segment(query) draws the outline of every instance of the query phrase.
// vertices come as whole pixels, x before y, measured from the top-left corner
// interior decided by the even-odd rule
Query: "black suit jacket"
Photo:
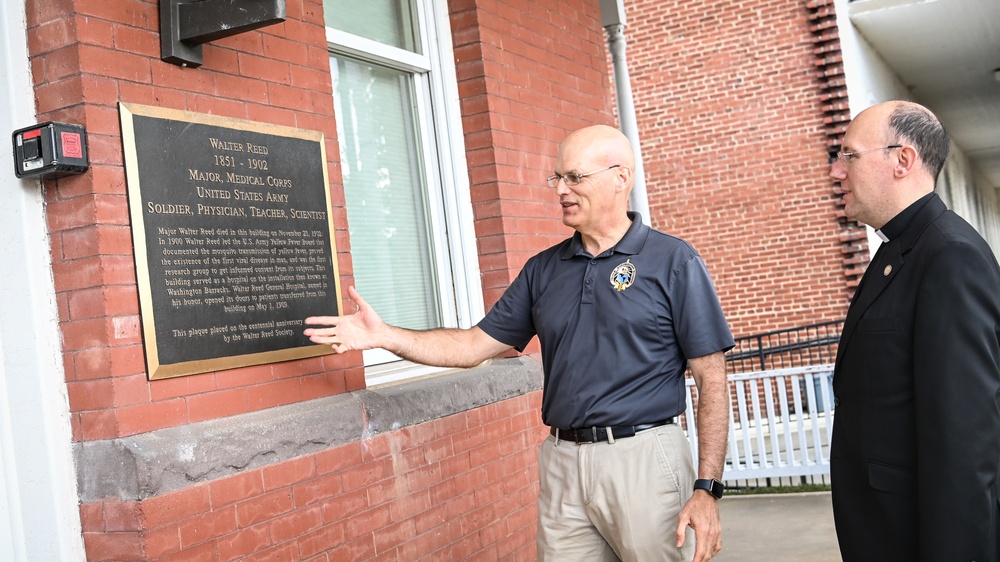
[[[831,456],[833,506],[838,537],[844,561],[1000,561],[998,553],[998,476],[1000,465],[1000,269],[989,246],[975,230],[934,195],[920,209],[900,236],[886,244],[866,273],[848,313],[841,338],[833,382],[836,404]]]

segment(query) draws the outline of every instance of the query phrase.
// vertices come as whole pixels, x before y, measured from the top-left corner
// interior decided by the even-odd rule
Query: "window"
[[[358,290],[387,323],[413,329],[472,326],[482,316],[483,308],[468,181],[446,7],[433,0],[324,0],[337,126],[355,280]],[[370,350],[363,355],[371,384],[384,381],[386,371],[396,378],[426,372],[383,350]]]

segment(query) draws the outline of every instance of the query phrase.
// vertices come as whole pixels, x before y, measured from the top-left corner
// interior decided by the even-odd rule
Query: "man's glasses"
[[[579,184],[583,178],[595,174],[612,169],[620,167],[620,165],[616,164],[605,168],[581,174],[568,173],[564,175],[556,174],[547,178],[548,187],[554,188],[558,187],[559,182],[563,181],[567,186],[571,187]]]
[[[890,149],[901,148],[903,145],[889,145],[889,146],[866,150],[851,152],[837,152],[837,158],[846,165],[860,157],[859,154],[880,150],[886,150]]]

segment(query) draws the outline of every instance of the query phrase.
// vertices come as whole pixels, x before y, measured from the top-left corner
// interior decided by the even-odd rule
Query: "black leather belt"
[[[608,436],[609,428],[613,439],[620,439],[634,436],[638,432],[666,425],[675,423],[675,417],[666,420],[645,424],[631,426],[597,427],[578,429],[570,429],[550,428],[550,434],[558,439],[578,443],[589,443],[609,441]]]

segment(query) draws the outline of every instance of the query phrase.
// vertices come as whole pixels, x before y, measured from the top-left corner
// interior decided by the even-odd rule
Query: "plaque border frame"
[[[322,163],[324,192],[329,230],[335,297],[333,315],[340,315],[342,297],[329,180],[329,165],[326,155],[325,137],[323,132],[228,117],[132,103],[118,102],[121,125],[126,186],[140,309],[140,320],[148,381],[157,380],[328,355],[334,352],[329,345],[315,345],[165,364],[160,364],[156,333],[156,322],[153,306],[143,205],[133,115],[158,119],[186,122],[318,142]]]

